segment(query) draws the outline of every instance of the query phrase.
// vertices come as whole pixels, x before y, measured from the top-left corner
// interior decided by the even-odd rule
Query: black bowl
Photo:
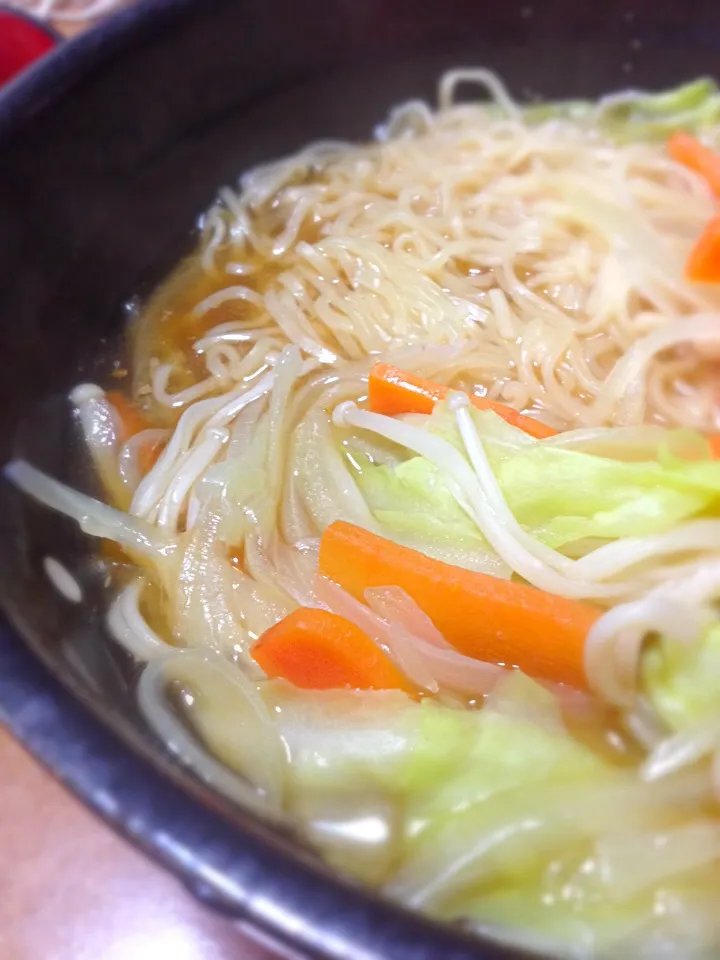
[[[193,224],[221,184],[232,182],[241,170],[322,137],[366,138],[390,105],[409,96],[431,97],[436,76],[448,65],[486,64],[501,71],[518,97],[594,95],[621,86],[665,87],[715,68],[720,54],[720,10],[716,1],[608,0],[604,5],[566,0],[513,0],[504,4],[470,0],[156,0],[140,4],[56,52],[0,96],[0,462],[17,445],[38,464],[82,484],[87,477],[62,397],[79,378],[108,376],[128,300],[146,294],[193,243]],[[497,958],[516,954],[412,915],[337,877],[291,836],[231,807],[178,766],[144,728],[134,709],[125,673],[100,635],[97,593],[86,545],[67,522],[27,503],[0,480],[0,709],[13,731],[69,788],[210,904],[303,956],[349,960]],[[84,572],[88,604],[74,608],[51,589],[43,573],[42,557],[61,556]]]

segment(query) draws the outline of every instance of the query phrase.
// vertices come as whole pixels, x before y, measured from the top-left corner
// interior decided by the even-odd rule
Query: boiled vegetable
[[[689,280],[698,283],[720,283],[720,217],[714,217],[707,225],[690,252],[686,265],[686,275]]]
[[[541,123],[558,119],[566,119],[583,126],[600,129],[608,138],[618,143],[649,140],[661,141],[677,131],[697,132],[720,122],[720,93],[714,80],[706,76],[669,90],[655,93],[632,90],[602,98],[598,103],[580,100],[556,101],[529,104],[523,108],[523,118],[530,124]]]
[[[107,393],[107,399],[113,407],[118,419],[121,435],[119,439],[123,442],[145,429],[149,426],[144,417],[135,404],[121,391],[114,390]]]
[[[374,786],[388,789],[425,822],[449,817],[456,810],[499,793],[549,778],[555,770],[562,779],[583,778],[606,767],[594,753],[572,738],[562,726],[554,698],[533,681],[516,673],[507,673],[502,698],[492,698],[482,710],[476,711],[446,707],[434,700],[416,701],[397,691],[324,691],[311,694],[274,682],[265,685],[265,699],[279,710],[279,724],[290,755],[290,774],[306,789],[317,791],[355,791]],[[526,718],[522,714],[530,700],[535,712]]]
[[[401,370],[389,364],[378,362],[371,369],[369,380],[369,402],[371,411],[390,416],[407,413],[432,413],[436,402],[445,398],[450,388]],[[505,420],[532,436],[538,438],[553,436],[557,433],[554,429],[530,417],[524,416],[507,405],[472,395],[470,399],[476,408],[482,410],[492,410]]]
[[[646,650],[643,659],[643,684],[646,694],[654,707],[669,727],[675,730],[683,730],[714,719],[720,720],[720,625],[716,621],[707,631],[701,642],[696,644],[682,644],[665,639],[660,639]]]
[[[119,441],[123,443],[135,436],[148,429],[149,425],[141,412],[137,407],[126,395],[119,391],[109,391],[107,397],[117,416],[119,428]],[[148,441],[140,443],[137,450],[137,467],[141,477],[147,474],[154,465],[161,450],[161,445],[156,438],[152,440],[149,436]]]
[[[583,688],[587,685],[583,663],[585,637],[600,613],[594,607],[551,595],[527,586],[445,564],[341,521],[329,525],[322,538],[319,563],[321,573],[333,580],[358,599],[363,599],[366,589],[392,584],[402,588],[429,617],[450,643],[466,655],[512,667],[517,666],[530,675]]]
[[[374,463],[366,455],[354,452],[348,460],[357,485],[374,517],[393,538],[428,555],[449,563],[503,577],[510,577],[510,570],[488,544],[475,523],[459,505],[444,474],[423,457],[414,457],[393,467]]]
[[[686,459],[679,456],[627,461],[551,442],[538,442],[489,411],[472,411],[475,425],[504,498],[517,521],[543,543],[556,548],[586,538],[611,539],[660,533],[720,502],[720,460],[710,458],[706,442],[700,434],[689,433],[678,438],[694,452],[705,450],[705,459]],[[432,555],[435,545],[450,538],[477,553],[480,569],[507,576],[501,569],[493,570],[487,561],[491,552],[472,519],[455,500],[451,474],[421,457],[413,457],[394,466],[375,463],[355,450],[348,463],[375,519],[403,542]],[[424,428],[439,435],[464,452],[454,417],[445,403],[438,403]],[[667,431],[667,441],[660,447],[674,448],[675,433]]]
[[[299,688],[318,690],[345,688],[361,690],[409,689],[408,682],[383,650],[357,626],[339,615],[322,609],[299,608],[265,631],[251,650],[253,658],[269,677],[285,679]]]
[[[677,131],[697,132],[720,121],[720,93],[714,80],[706,76],[669,90],[656,93],[630,91],[603,97],[589,118],[612,139],[619,143],[648,140],[662,141]]]
[[[672,159],[699,174],[705,179],[712,192],[720,197],[720,155],[702,144],[697,139],[685,132],[677,132],[670,137],[667,144],[668,152]]]

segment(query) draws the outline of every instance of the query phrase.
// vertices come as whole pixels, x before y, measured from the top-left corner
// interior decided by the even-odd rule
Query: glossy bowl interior
[[[592,96],[623,86],[663,87],[718,68],[720,15],[715,1],[583,4],[573,0],[498,3],[460,0],[149,0],[57,52],[0,97],[0,461],[17,452],[89,491],[93,484],[63,398],[78,379],[106,379],[118,354],[126,302],[145,295],[193,244],[193,224],[222,184],[234,182],[240,171],[321,138],[366,138],[391,105],[408,96],[432,99],[436,77],[447,66],[485,64],[500,71],[518,98]],[[69,523],[23,500],[0,479],[0,709],[19,737],[89,804],[183,879],[198,896],[305,957],[361,959],[498,957],[516,955],[413,916],[334,876],[289,833],[234,809],[175,764],[138,718],[131,695],[132,671],[101,635],[101,589],[89,546]],[[41,561],[51,554],[78,572],[87,600],[81,607],[68,603],[49,585]]]

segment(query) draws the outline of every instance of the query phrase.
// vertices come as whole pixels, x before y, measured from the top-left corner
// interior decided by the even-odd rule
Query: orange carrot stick
[[[716,217],[710,221],[692,249],[686,265],[686,276],[690,281],[700,283],[720,283],[720,217]]]
[[[707,182],[713,193],[720,197],[720,155],[702,144],[692,136],[684,132],[677,132],[670,137],[667,143],[667,150],[672,159],[701,175]]]
[[[720,435],[715,435],[708,438],[712,454],[715,459],[720,459]]]
[[[363,690],[374,689],[393,689],[410,690],[408,682],[386,654],[355,624],[336,614],[321,609],[299,608],[264,632],[252,649],[252,657],[270,678],[282,678],[303,689],[316,689],[351,688]]]
[[[370,409],[374,412],[391,416],[406,413],[431,413],[436,402],[443,399],[449,393],[449,388],[382,362],[376,362],[371,370],[369,380],[369,397]],[[507,405],[471,395],[471,401],[475,407],[481,410],[492,410],[510,424],[539,439],[556,435],[557,431],[533,418],[522,415]]]
[[[367,588],[392,585],[399,586],[414,600],[453,646],[468,656],[521,669],[532,676],[585,689],[587,684],[584,668],[584,644],[588,631],[601,612],[594,607],[546,593],[529,586],[470,571],[441,562],[341,521],[336,521],[327,528],[321,540],[319,564],[321,573],[336,582],[357,599],[363,600]]]

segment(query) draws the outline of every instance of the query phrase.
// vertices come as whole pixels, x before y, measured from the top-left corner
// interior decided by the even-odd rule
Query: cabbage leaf
[[[656,93],[637,91],[627,91],[605,97],[596,103],[584,100],[558,101],[528,105],[524,109],[524,117],[528,123],[541,123],[556,119],[565,119],[602,130],[609,138],[619,143],[638,141],[662,141],[678,130],[697,134],[720,122],[720,92],[714,80],[705,76],[669,90]]]
[[[646,650],[643,659],[643,687],[652,704],[663,719],[673,730],[680,731],[720,717],[720,623],[716,622],[707,631],[699,643],[687,645],[660,638]]]
[[[555,548],[586,538],[605,540],[660,533],[693,516],[715,510],[720,502],[720,462],[709,459],[685,460],[669,455],[646,461],[624,461],[535,440],[492,413],[472,409],[472,415],[504,497],[518,522],[538,539]],[[352,459],[356,482],[374,516],[390,530],[402,534],[414,533],[420,541],[453,539],[488,550],[479,529],[454,498],[452,477],[423,458],[414,456],[394,467],[373,464],[369,458],[354,453]],[[433,414],[425,419],[426,429],[443,437],[464,453],[455,421],[446,404],[438,404]]]

